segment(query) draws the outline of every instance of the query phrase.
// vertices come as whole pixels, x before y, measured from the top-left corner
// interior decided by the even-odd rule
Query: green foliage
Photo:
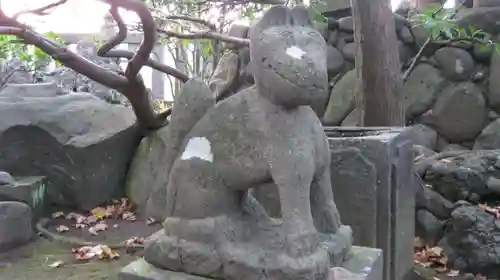
[[[489,47],[492,46],[500,53],[500,44],[492,41],[492,35],[485,32],[473,26],[463,27],[459,26],[454,18],[455,11],[446,10],[441,8],[439,4],[430,6],[420,14],[417,14],[410,19],[410,21],[414,27],[420,26],[424,28],[432,41],[442,43],[462,41],[468,41],[481,46],[485,52]]]
[[[26,63],[27,67],[31,71],[37,70],[42,68],[49,64],[53,59],[47,54],[40,49],[35,47],[31,47],[27,45],[21,40],[14,36],[10,35],[0,35],[0,59],[5,60],[17,58]],[[57,43],[61,43],[63,41],[54,33],[50,32],[43,35],[46,36],[45,37]],[[56,61],[56,65],[57,63],[60,67],[60,63]]]

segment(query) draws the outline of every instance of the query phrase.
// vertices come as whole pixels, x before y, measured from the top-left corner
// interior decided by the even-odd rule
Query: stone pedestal
[[[24,177],[15,177],[15,185],[4,185],[0,186],[0,201],[16,201],[26,203],[31,209],[34,221],[36,221],[45,214],[47,207],[47,199],[46,178],[41,176],[28,176]]]
[[[354,238],[354,245],[379,248],[384,251],[384,279],[399,280],[411,269],[412,265],[414,232],[415,184],[412,174],[413,168],[412,143],[402,132],[400,128],[363,128],[325,127],[331,151],[331,175],[334,197],[343,223],[352,227]]]
[[[329,272],[328,280],[383,280],[383,262],[382,251],[379,249],[360,247],[353,247],[348,255],[346,260],[341,267],[332,267]],[[189,274],[156,268],[142,258],[131,263],[127,266],[123,268],[119,274],[118,280],[209,280],[209,278],[201,277]],[[244,280],[244,278],[238,278]]]

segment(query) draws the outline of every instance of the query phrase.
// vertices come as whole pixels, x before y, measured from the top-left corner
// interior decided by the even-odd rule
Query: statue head
[[[275,104],[288,108],[293,108],[303,105],[311,105],[326,104],[328,96],[328,81],[326,65],[326,44],[322,36],[312,25],[307,9],[303,7],[290,8],[283,6],[273,6],[263,16],[249,31],[250,43],[250,55],[252,71],[259,93]]]

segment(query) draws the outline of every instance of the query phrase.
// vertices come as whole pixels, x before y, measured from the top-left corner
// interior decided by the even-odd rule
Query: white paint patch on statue
[[[292,46],[292,47],[287,48],[286,53],[290,56],[296,59],[302,59],[305,53],[303,50],[296,46]]]
[[[211,149],[211,144],[207,138],[203,137],[194,137],[189,140],[181,157],[182,160],[188,160],[193,158],[197,158],[209,162],[213,162],[213,155]]]

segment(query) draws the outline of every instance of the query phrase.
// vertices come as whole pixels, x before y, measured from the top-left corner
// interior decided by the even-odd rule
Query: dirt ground
[[[71,280],[116,279],[120,269],[142,255],[140,251],[133,254],[128,254],[123,251],[118,251],[120,258],[113,260],[100,260],[96,259],[89,261],[80,261],[75,259],[75,254],[71,252],[72,246],[57,242],[53,242],[41,237],[36,237],[33,242],[25,246],[12,251],[0,254],[0,280]],[[86,229],[75,229],[69,220],[54,220],[49,228],[54,233],[56,225],[67,225],[71,230],[62,234],[66,236],[77,237],[89,241],[98,242],[102,244],[108,244],[119,243],[133,237],[147,237],[161,228],[161,224],[147,225],[145,219],[139,219],[133,222],[120,220],[106,220],[109,226],[108,230],[100,232],[98,236],[92,236]],[[64,262],[60,267],[51,268],[50,265],[58,261]]]

